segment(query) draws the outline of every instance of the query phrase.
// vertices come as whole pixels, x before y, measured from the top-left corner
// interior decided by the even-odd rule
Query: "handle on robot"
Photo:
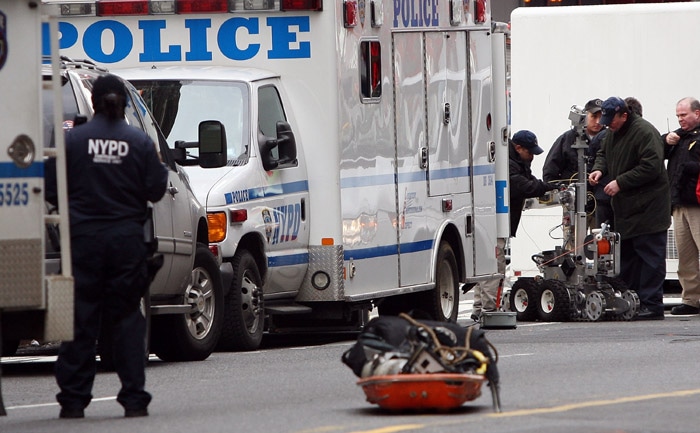
[[[608,231],[609,224],[604,222],[604,223],[601,224],[601,228],[597,233],[595,237],[596,241],[599,241],[603,239],[603,235]]]

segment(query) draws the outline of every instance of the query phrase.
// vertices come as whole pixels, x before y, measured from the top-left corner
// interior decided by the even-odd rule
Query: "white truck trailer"
[[[212,160],[213,168],[189,167],[190,182],[209,214],[210,244],[234,270],[228,283],[226,321],[221,347],[250,350],[259,346],[264,330],[358,328],[370,307],[377,306],[381,315],[422,308],[437,320],[456,321],[460,293],[482,280],[498,278],[495,256],[496,238],[507,235],[507,135],[504,34],[490,16],[490,0],[313,0],[159,1],[51,1],[60,15],[60,54],[75,58],[89,58],[130,80],[141,92],[176,153],[193,160],[210,158],[212,149],[198,149],[197,125],[204,121],[219,121],[225,128],[226,153]]]
[[[511,15],[511,52],[512,130],[529,129],[537,134],[540,146],[547,152],[556,138],[571,126],[568,116],[573,105],[583,106],[589,99],[633,96],[643,104],[643,115],[662,133],[678,128],[675,113],[676,102],[686,96],[699,96],[696,76],[697,62],[692,50],[695,25],[700,17],[700,2],[679,3],[517,8]],[[516,237],[511,240],[511,269],[516,276],[534,276],[539,271],[531,259],[532,255],[561,245],[561,230],[549,231],[561,224],[562,209],[558,207],[525,210]],[[672,287],[677,284],[677,254],[672,229],[669,233],[667,253],[667,284]],[[540,178],[546,153],[534,159],[532,172]]]
[[[44,18],[40,2],[28,0],[0,0],[0,93],[4,102],[0,105],[0,222],[0,343],[0,357],[3,351],[14,353],[18,340],[29,338],[52,340],[69,340],[73,338],[73,280],[70,274],[70,254],[66,254],[67,264],[61,274],[44,275],[45,222],[58,223],[63,233],[68,233],[67,214],[45,216],[44,187],[44,157],[57,157],[59,196],[60,203],[67,204],[62,138],[57,136],[55,149],[44,149],[42,106],[42,22]],[[63,236],[61,251],[69,251],[69,236]],[[44,82],[46,86],[59,82],[56,70],[52,81]],[[0,392],[0,416],[6,414]],[[56,31],[56,21],[50,21],[49,25]],[[55,58],[53,64],[59,64]]]

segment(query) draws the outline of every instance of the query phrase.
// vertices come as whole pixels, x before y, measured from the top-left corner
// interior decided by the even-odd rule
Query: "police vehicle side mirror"
[[[199,165],[204,168],[213,168],[225,166],[227,162],[227,148],[225,128],[221,122],[215,120],[201,121],[199,127],[198,139],[199,143]]]
[[[267,171],[279,168],[293,167],[298,165],[296,144],[295,137],[289,124],[283,121],[278,121],[276,125],[277,138],[271,138],[259,133],[258,138],[263,168]],[[276,148],[278,152],[272,152]]]
[[[278,121],[276,125],[277,139],[279,149],[279,165],[286,167],[299,165],[296,157],[297,153],[295,137],[291,129],[291,126],[286,122]]]

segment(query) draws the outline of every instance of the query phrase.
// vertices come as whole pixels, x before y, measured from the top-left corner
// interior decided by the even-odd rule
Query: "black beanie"
[[[109,75],[100,76],[94,81],[92,91],[92,101],[93,107],[97,112],[97,107],[102,105],[104,97],[110,94],[122,97],[123,104],[125,104],[127,95],[125,87],[121,80],[114,75],[108,74]]]

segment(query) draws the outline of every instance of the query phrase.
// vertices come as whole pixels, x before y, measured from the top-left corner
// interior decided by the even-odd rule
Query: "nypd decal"
[[[301,205],[298,203],[277,207],[272,210],[272,224],[269,224],[274,228],[271,234],[268,234],[268,242],[273,245],[296,240],[298,236],[301,223]],[[271,215],[268,213],[267,218]]]

